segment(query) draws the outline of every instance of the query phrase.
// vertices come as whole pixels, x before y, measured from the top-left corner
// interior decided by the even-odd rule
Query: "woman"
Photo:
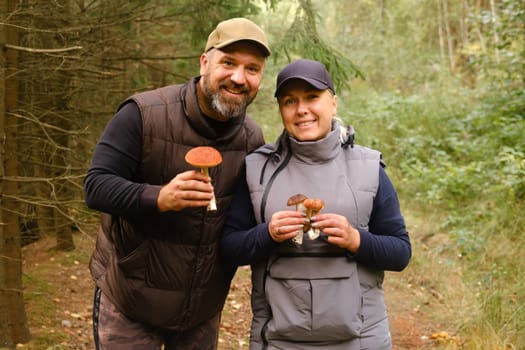
[[[316,61],[302,59],[293,62],[279,72],[275,91],[284,128],[276,143],[263,146],[246,158],[246,181],[238,187],[227,217],[221,241],[221,251],[226,262],[234,266],[252,264],[252,319],[250,349],[335,349],[391,349],[391,341],[382,285],[385,270],[400,271],[407,267],[411,254],[411,247],[396,192],[383,168],[379,152],[354,144],[352,128],[342,126],[336,115],[337,99],[332,81],[324,65]],[[304,212],[288,204],[288,199],[297,194],[323,200],[324,206],[320,212],[309,219]],[[321,235],[308,235],[312,231],[303,228],[310,225]]]

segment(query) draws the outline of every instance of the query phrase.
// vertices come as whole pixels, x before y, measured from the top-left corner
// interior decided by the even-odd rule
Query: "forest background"
[[[27,292],[39,277],[23,269],[22,246],[49,236],[56,240],[55,251],[74,251],[80,242],[93,242],[98,214],[85,208],[81,184],[97,139],[121,100],[135,92],[184,81],[198,74],[198,59],[210,30],[222,19],[239,16],[250,17],[267,31],[272,49],[259,95],[249,111],[263,129],[268,143],[274,140],[282,129],[272,92],[278,69],[297,57],[322,60],[335,78],[339,99],[339,116],[356,129],[356,142],[382,151],[388,172],[397,188],[413,242],[413,258],[401,285],[432,299],[435,321],[447,325],[455,340],[443,343],[444,348],[485,349],[525,349],[525,237],[524,233],[525,165],[525,0],[370,0],[348,1],[322,0],[150,0],[88,0],[0,0],[0,347],[10,350],[32,338],[26,306],[46,302],[45,293]],[[70,264],[86,263],[90,252],[81,250],[82,258],[70,260]],[[43,342],[40,349],[62,349]]]

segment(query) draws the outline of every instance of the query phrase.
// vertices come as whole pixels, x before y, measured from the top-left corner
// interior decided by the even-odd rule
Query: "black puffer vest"
[[[179,173],[192,169],[184,160],[185,153],[192,147],[205,145],[217,148],[223,157],[223,164],[209,170],[214,186],[218,210],[214,212],[207,212],[205,208],[189,208],[179,211],[146,213],[138,218],[130,219],[102,214],[101,230],[91,264],[91,269],[99,287],[122,312],[132,319],[150,324],[157,327],[182,331],[191,328],[216,314],[222,309],[233,273],[224,269],[219,260],[218,241],[227,210],[246,155],[264,142],[261,130],[250,117],[244,116],[238,118],[219,134],[209,126],[199,108],[195,92],[197,79],[186,84],[170,86],[132,96],[128,99],[136,102],[141,112],[143,124],[143,138],[142,161],[134,182],[161,185],[168,182]]]

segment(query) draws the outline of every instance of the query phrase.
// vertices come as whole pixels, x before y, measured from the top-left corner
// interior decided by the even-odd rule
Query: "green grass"
[[[31,345],[27,347],[23,347],[20,349],[63,349],[62,345],[56,345],[68,340],[68,336],[57,329],[54,323],[54,317],[49,316],[57,314],[57,306],[52,300],[58,293],[57,288],[49,281],[49,277],[53,272],[51,266],[45,266],[34,272],[24,273],[23,280],[24,285],[27,286],[24,294],[26,307],[26,313],[30,315],[36,315],[31,318],[30,328],[40,330],[32,333],[32,338]]]
[[[51,237],[44,237],[23,249],[24,267],[23,281],[26,312],[31,336],[31,340],[26,344],[19,344],[16,349],[23,350],[54,350],[78,348],[79,344],[87,344],[91,335],[90,310],[93,288],[89,275],[87,266],[91,251],[94,245],[93,238],[83,233],[79,233],[74,236],[76,247],[74,251],[63,252],[54,249],[55,239]]]

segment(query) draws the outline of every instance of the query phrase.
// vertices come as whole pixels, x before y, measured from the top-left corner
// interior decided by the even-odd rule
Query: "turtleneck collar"
[[[314,141],[299,141],[292,137],[288,133],[284,133],[285,137],[288,137],[291,150],[294,157],[302,162],[309,164],[323,163],[334,159],[341,150],[340,129],[340,124],[335,118],[332,122],[332,129],[324,138]]]
[[[213,121],[210,117],[203,114],[199,106],[196,89],[200,79],[200,77],[194,77],[181,90],[181,98],[187,119],[191,126],[200,134],[205,137],[216,140],[219,142],[225,142],[234,137],[242,126],[246,117],[245,113],[240,116],[231,119],[225,122]],[[219,126],[216,124],[223,123]]]

